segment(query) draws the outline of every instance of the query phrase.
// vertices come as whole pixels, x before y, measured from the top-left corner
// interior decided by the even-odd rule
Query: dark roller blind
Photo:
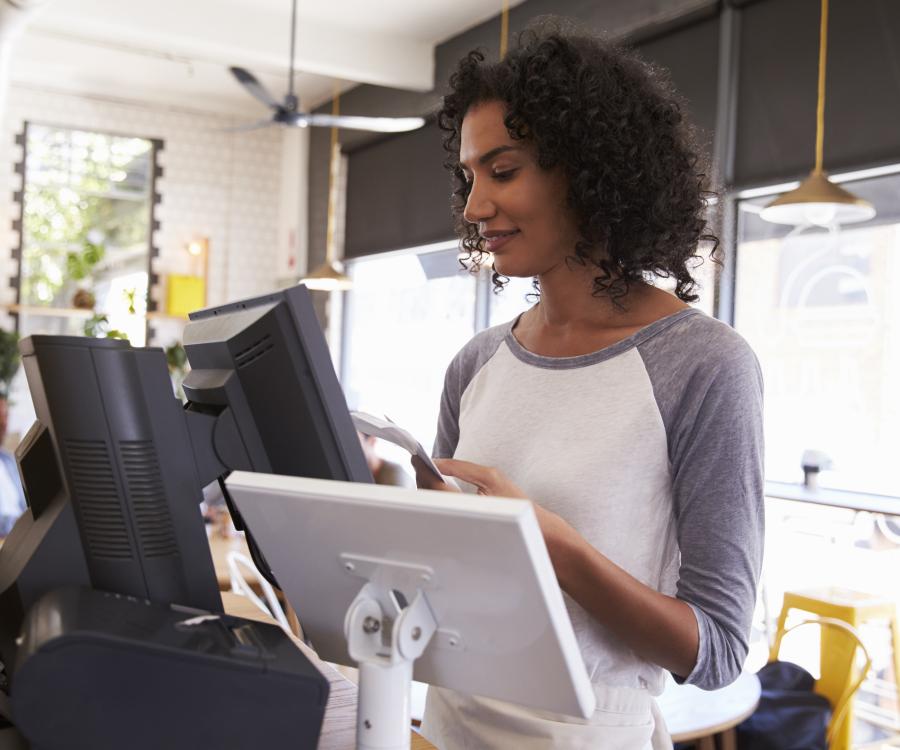
[[[698,128],[698,136],[707,155],[711,153],[716,117],[719,37],[719,17],[713,17],[667,33],[662,36],[634,45],[645,59],[668,70],[672,81],[679,94],[686,99],[689,119]]]
[[[349,152],[348,163],[345,256],[354,257],[454,238],[449,211],[450,178],[442,166],[444,154],[441,144],[441,133],[435,122],[431,122],[418,131],[391,136]],[[676,87],[688,103],[689,116],[699,128],[703,145],[709,151],[715,124],[718,45],[718,20],[714,16],[636,45],[646,59],[668,69]]]
[[[416,131],[393,135],[348,153],[345,256],[354,257],[446,240],[455,237],[449,210],[450,184],[449,174],[443,169],[444,154],[441,131],[433,121]]]
[[[818,0],[766,0],[743,7],[740,22],[740,67],[738,97],[738,123],[735,172],[737,185],[749,185],[791,178],[807,173],[814,165],[815,123],[820,7]],[[826,170],[831,171],[900,160],[900,33],[900,3],[895,0],[830,0],[824,158]]]

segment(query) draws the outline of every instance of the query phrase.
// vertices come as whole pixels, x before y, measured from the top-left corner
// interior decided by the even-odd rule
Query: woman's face
[[[516,277],[545,275],[573,253],[578,234],[574,214],[567,204],[567,184],[561,168],[545,170],[538,165],[536,147],[529,140],[512,140],[503,122],[506,111],[503,102],[492,101],[474,105],[466,114],[461,127],[460,166],[470,186],[470,192],[464,211],[465,220],[476,225],[484,240],[484,249],[494,254],[494,269],[502,275]]]

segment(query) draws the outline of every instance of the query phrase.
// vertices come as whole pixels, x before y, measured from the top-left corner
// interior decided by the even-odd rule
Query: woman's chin
[[[495,255],[493,262],[493,268],[495,272],[503,276],[511,278],[529,278],[535,276],[535,271],[532,269],[525,268],[523,264],[517,263],[511,258],[506,258]]]

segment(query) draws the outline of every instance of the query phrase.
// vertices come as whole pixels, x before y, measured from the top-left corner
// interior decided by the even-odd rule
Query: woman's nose
[[[479,180],[475,179],[472,183],[463,214],[466,221],[473,224],[481,222],[493,217],[496,213],[496,207],[491,197],[489,187]]]

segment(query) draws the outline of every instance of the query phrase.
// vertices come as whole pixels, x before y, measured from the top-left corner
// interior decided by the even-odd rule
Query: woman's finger
[[[489,467],[484,466],[471,462],[454,459],[435,459],[435,464],[443,474],[458,478],[464,481],[482,488],[487,488],[494,470]]]
[[[524,498],[525,496],[521,489],[513,483],[498,469],[466,461],[454,459],[436,459],[435,463],[441,472],[447,475],[455,477],[476,487],[481,494],[505,497],[515,497]]]
[[[426,489],[444,491],[459,491],[443,481],[430,470],[422,459],[414,455],[411,458],[411,463],[415,471],[417,488],[422,489]]]

